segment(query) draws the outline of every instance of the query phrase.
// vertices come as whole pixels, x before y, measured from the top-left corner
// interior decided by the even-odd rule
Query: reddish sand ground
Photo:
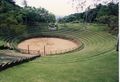
[[[28,48],[29,48],[29,52],[32,54],[36,53],[47,54],[59,53],[64,52],[70,51],[77,48],[79,46],[77,44],[72,41],[64,39],[58,38],[33,38],[31,39],[30,39],[23,41],[22,42],[18,44],[18,48],[20,49],[27,50],[26,52],[28,52]]]

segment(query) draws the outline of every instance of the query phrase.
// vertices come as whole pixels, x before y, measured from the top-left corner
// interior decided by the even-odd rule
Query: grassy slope
[[[114,36],[111,35],[103,31],[94,29],[95,27],[97,28],[102,26],[96,25],[88,25],[92,28],[87,28],[93,31],[81,31],[82,25],[78,26],[78,24],[67,24],[66,31],[59,31],[59,33],[63,33],[75,36],[79,38],[85,45],[84,49],[80,51],[69,53],[62,55],[58,55],[42,57],[28,63],[25,63],[21,65],[10,68],[4,71],[0,72],[0,82],[117,82],[118,80],[118,56],[116,51],[115,50],[115,44],[116,40],[115,40]]]

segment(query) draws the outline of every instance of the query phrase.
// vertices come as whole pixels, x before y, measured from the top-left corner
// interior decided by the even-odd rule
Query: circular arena
[[[66,52],[76,49],[79,47],[77,43],[71,40],[64,39],[55,37],[36,37],[38,38],[33,38],[25,40],[19,43],[17,47],[20,49],[25,50],[27,50],[23,52],[26,53],[27,53],[27,52],[31,54],[37,54],[37,53],[42,55],[51,54],[59,53]]]
[[[18,41],[18,37],[17,40],[14,40],[14,43],[16,43],[14,46],[16,50],[22,53],[27,54],[39,55],[43,56],[57,54],[65,53],[73,51],[80,49],[82,49],[81,46],[82,48],[83,44],[80,40],[75,37],[67,35],[58,34],[54,33],[56,34],[41,33],[43,34],[32,34],[21,36],[20,36]]]
[[[98,82],[99,78],[104,82],[108,81],[113,82],[117,82],[117,62],[118,56],[116,51],[115,50],[115,45],[114,45],[116,41],[115,37],[106,32],[102,31],[98,31],[84,30],[80,29],[83,28],[80,26],[75,28],[76,24],[68,24],[67,23],[68,27],[67,29],[64,28],[57,31],[47,32],[38,32],[34,33],[26,34],[13,38],[14,39],[9,38],[10,40],[6,39],[4,40],[10,43],[11,48],[15,49],[20,52],[23,52],[21,53],[15,53],[13,54],[17,55],[21,54],[22,57],[11,57],[11,61],[10,59],[9,62],[13,61],[12,65],[16,61],[24,61],[25,62],[29,60],[27,59],[32,60],[29,56],[34,56],[34,53],[33,55],[29,54],[22,54],[26,52],[27,53],[28,53],[28,45],[22,49],[18,48],[20,44],[24,43],[26,41],[30,41],[33,39],[42,38],[55,38],[67,40],[71,41],[79,46],[80,47],[70,51],[67,51],[72,53],[69,53],[63,52],[59,55],[54,53],[58,53],[56,52],[55,52],[51,54],[47,54],[45,53],[46,56],[40,57],[34,60],[24,64],[22,64],[6,70],[4,72],[0,73],[1,81],[6,82],[9,80],[9,82],[12,82],[21,81],[22,78],[24,82],[37,82],[41,81],[46,82],[50,82],[65,81],[73,81],[73,82],[77,81],[94,82]],[[31,45],[29,45],[29,53],[31,53],[30,51],[35,50],[33,49],[35,48],[31,49]],[[53,45],[49,43],[47,43],[46,39],[45,39],[46,43],[44,44]],[[55,40],[60,46],[61,43]],[[7,79],[5,78],[8,74],[9,72],[9,75]],[[47,51],[47,47],[45,47],[45,51]],[[90,26],[95,26],[92,24],[90,24]],[[99,27],[99,25],[98,25],[94,27]],[[7,57],[6,61],[9,61]],[[12,78],[14,79],[8,79],[8,78]],[[35,42],[31,42],[34,43],[35,45]],[[40,42],[39,44],[36,45],[40,45]],[[15,78],[12,77],[17,77]]]

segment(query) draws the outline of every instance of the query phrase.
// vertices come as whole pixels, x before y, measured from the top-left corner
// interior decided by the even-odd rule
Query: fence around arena
[[[44,50],[46,51],[36,50],[23,49],[17,48],[19,50],[16,50],[24,54],[29,54],[33,55],[31,54],[35,55],[39,55],[43,56],[56,54],[60,54],[65,53],[76,50],[78,49],[82,49],[83,45],[81,46],[79,46],[67,49],[61,50],[48,51]],[[81,48],[79,48],[79,47],[80,47]]]
[[[65,53],[77,50],[83,49],[84,45],[78,38],[73,36],[64,34],[54,33],[43,32],[39,34],[34,33],[36,34],[33,33],[29,34],[28,34],[21,36],[20,36],[16,38],[12,41],[12,47],[16,50],[22,53],[27,54],[39,55],[43,56],[47,55],[58,54]],[[37,38],[38,37],[53,37],[65,39],[69,40],[76,43],[78,46],[76,47],[71,48],[62,50],[47,51],[43,50],[45,51],[37,50],[25,49],[21,49],[17,47],[18,44],[23,41],[27,39],[33,38]]]

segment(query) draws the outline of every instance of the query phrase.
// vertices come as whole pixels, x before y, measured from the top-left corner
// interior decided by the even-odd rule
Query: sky
[[[38,8],[41,7],[46,9],[50,12],[56,15],[57,16],[65,16],[71,14],[76,13],[79,11],[77,11],[75,7],[74,8],[71,1],[73,0],[26,0],[29,7],[30,6]],[[86,2],[86,4],[84,5],[85,9],[84,7],[83,11],[87,8],[86,7],[89,7],[87,6],[94,4],[92,3],[96,1],[94,0],[86,0]],[[23,0],[14,0],[17,2],[15,3],[19,5],[22,6]],[[111,1],[109,0],[97,0],[101,2],[98,3],[100,3],[107,1]],[[75,0],[80,2],[85,1],[85,0],[84,0]],[[74,6],[77,6],[77,4],[74,4]],[[81,12],[82,12],[82,9],[81,11],[78,12]],[[77,3],[79,2],[74,2]]]
[[[37,8],[41,7],[46,9],[52,13],[59,16],[63,16],[71,14],[76,12],[74,8],[72,8],[72,5],[67,1],[69,0],[27,0],[28,6],[33,6]],[[23,6],[20,4],[22,4],[22,0],[16,0],[16,4]]]

